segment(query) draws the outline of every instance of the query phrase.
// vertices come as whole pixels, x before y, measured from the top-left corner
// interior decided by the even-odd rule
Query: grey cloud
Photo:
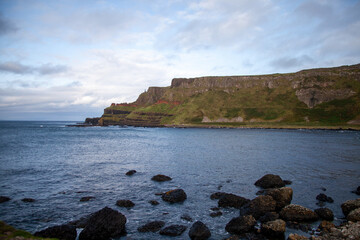
[[[18,74],[22,75],[27,74],[33,74],[35,73],[41,75],[48,75],[66,72],[68,71],[68,67],[64,65],[62,65],[44,64],[38,67],[25,65],[22,64],[17,62],[3,62],[5,63],[0,63],[0,72]]]
[[[307,64],[312,63],[315,61],[310,57],[306,55],[303,55],[299,57],[283,57],[275,59],[274,60],[270,62],[270,65],[274,67],[276,69],[285,69],[297,68],[301,68]]]
[[[13,32],[15,32],[19,29],[15,26],[15,24],[8,20],[3,17],[1,13],[0,14],[0,36],[3,35]]]

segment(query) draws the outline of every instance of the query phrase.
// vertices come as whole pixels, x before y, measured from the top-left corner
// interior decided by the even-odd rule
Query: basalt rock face
[[[104,114],[98,121],[97,125],[162,126],[188,124],[194,125],[199,124],[215,125],[224,123],[228,125],[247,124],[256,122],[267,123],[271,122],[290,123],[294,122],[303,124],[315,123],[319,125],[360,125],[360,64],[357,65],[318,69],[303,70],[295,73],[248,76],[215,76],[191,78],[174,78],[169,87],[151,87],[140,95],[135,102],[128,104],[113,104],[104,110]],[[94,125],[97,119],[87,121]]]

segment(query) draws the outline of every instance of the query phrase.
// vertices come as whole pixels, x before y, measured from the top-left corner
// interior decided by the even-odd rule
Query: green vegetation
[[[48,240],[58,240],[54,238],[46,238],[36,237],[29,233],[25,231],[16,229],[13,227],[1,221],[0,222],[0,239],[3,240],[18,239],[15,237],[23,237],[20,239],[25,239],[23,240],[29,239]]]

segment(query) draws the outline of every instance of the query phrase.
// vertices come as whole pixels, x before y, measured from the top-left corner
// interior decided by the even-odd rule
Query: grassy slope
[[[18,239],[15,237],[23,237],[20,239],[29,239],[48,240],[56,240],[58,239],[52,238],[46,238],[36,237],[29,233],[25,231],[16,229],[9,225],[1,221],[0,222],[0,239],[3,240]]]

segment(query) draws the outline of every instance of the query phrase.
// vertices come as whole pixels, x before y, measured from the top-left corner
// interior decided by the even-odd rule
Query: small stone
[[[292,183],[292,181],[290,180],[283,180],[284,184],[287,185],[291,185]]]
[[[159,202],[155,200],[150,200],[149,203],[154,206],[157,205],[159,205]]]
[[[89,201],[92,199],[95,199],[95,197],[91,196],[85,196],[87,197],[82,197],[80,200],[80,202],[84,202]]]
[[[194,221],[193,220],[188,214],[183,214],[180,218],[183,220],[190,222]]]
[[[210,209],[210,210],[215,211],[219,211],[221,209],[218,207],[213,207],[211,208]]]
[[[183,189],[176,189],[167,192],[162,195],[162,199],[167,202],[172,203],[177,203],[185,201],[187,198],[187,196]]]
[[[31,198],[23,198],[21,201],[29,203],[34,202],[35,202],[35,199]]]
[[[173,236],[180,236],[187,228],[186,226],[182,225],[171,225],[165,228],[160,231],[160,235]]]
[[[218,217],[223,215],[224,214],[220,211],[215,211],[217,212],[213,212],[209,214],[212,218]]]
[[[130,208],[136,205],[130,200],[118,200],[116,203],[117,206],[122,207]]]
[[[168,176],[159,174],[154,176],[151,178],[151,180],[159,182],[169,181],[173,179],[172,178]]]
[[[161,221],[154,221],[150,222],[138,228],[138,231],[141,232],[156,232],[160,230],[165,224],[165,222]]]
[[[127,176],[131,176],[137,172],[136,170],[131,170],[126,173]]]
[[[8,197],[4,196],[0,196],[0,203],[2,203],[12,200]]]
[[[317,195],[316,199],[319,201],[331,203],[335,202],[334,201],[331,197],[329,197],[326,195],[322,193],[318,194],[320,195]]]
[[[209,229],[205,224],[200,221],[196,221],[192,226],[189,231],[189,235],[190,239],[195,240],[204,240],[208,239],[211,235],[211,233]]]

